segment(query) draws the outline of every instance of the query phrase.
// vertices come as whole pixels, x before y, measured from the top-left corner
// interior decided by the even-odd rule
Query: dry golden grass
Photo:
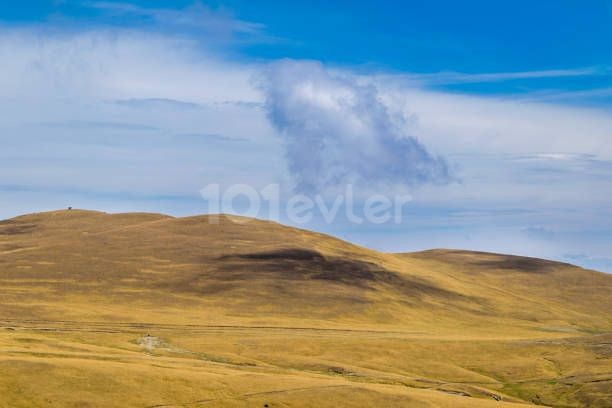
[[[563,264],[535,259],[463,251],[437,250],[411,254],[383,254],[326,236],[262,221],[220,217],[219,224],[210,224],[208,216],[177,218],[154,214],[110,214],[73,210],[28,215],[0,222],[0,407],[66,406],[79,407],[317,406],[389,406],[490,407],[535,405],[612,407],[612,319],[612,276]]]

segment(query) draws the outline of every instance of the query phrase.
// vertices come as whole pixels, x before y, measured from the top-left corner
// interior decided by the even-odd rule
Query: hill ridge
[[[209,223],[209,216],[172,217],[153,213],[102,213],[76,209],[26,215],[0,222],[0,351],[0,391],[0,399],[13,398],[11,406],[49,405],[34,399],[39,395],[65,406],[77,406],[84,400],[101,402],[92,406],[149,406],[207,400],[230,406],[242,406],[235,401],[295,405],[311,400],[316,407],[353,400],[353,405],[404,406],[411,403],[439,406],[510,406],[509,402],[575,406],[608,406],[612,321],[612,276],[553,261],[472,251],[440,250],[395,254],[374,251],[336,238],[268,221],[220,217],[218,224]],[[102,388],[93,397],[81,397],[90,388],[75,385],[75,378],[84,378]],[[320,387],[332,386],[348,390],[324,394]],[[54,390],[68,387],[74,392],[59,395]],[[176,398],[178,390],[192,399]],[[214,390],[225,389],[223,396]]]

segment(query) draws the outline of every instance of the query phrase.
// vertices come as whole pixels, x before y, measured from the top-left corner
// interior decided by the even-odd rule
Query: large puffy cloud
[[[408,118],[401,114],[393,115],[381,100],[376,86],[372,84],[362,84],[349,74],[327,70],[320,63],[285,60],[270,65],[264,72],[259,84],[264,93],[269,119],[282,136],[289,168],[296,180],[297,188],[302,191],[311,192],[348,183],[364,185],[395,185],[412,186],[424,183],[444,184],[452,180],[448,165],[444,159],[429,152],[420,141],[406,133]]]

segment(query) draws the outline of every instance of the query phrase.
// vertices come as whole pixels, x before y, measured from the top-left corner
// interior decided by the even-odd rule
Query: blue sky
[[[454,71],[474,73],[529,71],[592,67],[606,68],[612,64],[612,57],[607,48],[612,40],[610,21],[612,10],[609,0],[593,0],[585,4],[571,0],[549,1],[461,1],[424,0],[420,1],[335,1],[286,2],[282,1],[219,1],[199,3],[212,11],[257,25],[268,41],[245,41],[236,46],[242,56],[263,59],[289,58],[322,60],[331,63],[370,67],[380,67],[390,70],[436,73],[442,71]],[[202,35],[193,27],[178,27],[169,21],[161,22],[143,14],[120,15],[109,11],[111,2],[60,0],[25,0],[18,2],[6,2],[2,6],[3,21],[10,24],[52,23],[64,26],[68,19],[72,25],[107,25],[171,31],[173,27],[195,36]],[[130,5],[149,9],[184,10],[196,9],[197,2],[178,0],[174,1],[131,1]],[[583,83],[609,84],[609,78],[587,79]],[[556,82],[550,81],[545,86],[554,86]]]
[[[558,259],[612,272],[612,2],[607,0],[526,2],[454,1],[359,2],[203,1],[23,1],[0,4],[0,136],[3,148],[0,154],[0,217],[70,205],[112,211],[160,211],[179,215],[206,212],[206,206],[198,191],[209,183],[245,183],[260,188],[270,183],[281,183],[285,197],[301,190],[324,193],[346,182],[356,183],[363,194],[408,192],[414,197],[401,224],[355,225],[342,218],[330,225],[315,217],[306,227],[331,233],[358,243],[389,251],[450,247],[507,252]]]

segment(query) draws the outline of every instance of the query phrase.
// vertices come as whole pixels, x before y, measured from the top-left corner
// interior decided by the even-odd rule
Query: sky
[[[491,251],[550,258],[612,273],[612,1],[375,1],[140,1],[26,0],[0,3],[0,218],[70,206],[114,212],[151,211],[182,216],[212,211],[201,190],[210,184],[219,184],[222,191],[241,183],[260,191],[270,184],[279,184],[281,208],[297,195],[320,196],[329,208],[350,183],[358,206],[375,194],[391,197],[409,194],[413,199],[401,209],[401,222],[355,223],[341,210],[331,223],[318,213],[299,227],[325,232],[378,250],[401,252],[441,247]],[[257,215],[266,219],[272,200]],[[281,214],[281,223],[299,224]]]

